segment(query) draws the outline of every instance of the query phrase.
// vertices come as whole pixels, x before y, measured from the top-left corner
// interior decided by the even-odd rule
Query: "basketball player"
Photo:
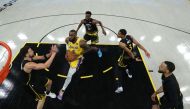
[[[91,47],[87,45],[85,40],[81,38],[77,37],[77,33],[76,30],[70,30],[69,34],[69,38],[68,36],[65,41],[68,47],[67,52],[65,57],[69,63],[70,65],[69,71],[68,72],[67,77],[62,88],[59,92],[59,95],[56,97],[60,100],[62,100],[62,95],[63,97],[64,92],[71,81],[73,75],[79,67],[82,62],[83,56],[83,54],[88,52],[92,50],[98,51],[96,50],[99,50],[95,47]]]
[[[23,57],[24,57],[22,62],[21,67],[22,71],[23,71],[26,78],[26,84],[32,91],[35,95],[36,96],[36,100],[38,100],[37,109],[42,109],[45,102],[46,96],[50,91],[52,83],[52,80],[49,79],[45,77],[35,76],[33,75],[35,72],[36,71],[44,69],[49,68],[53,61],[58,50],[56,45],[53,45],[51,48],[51,52],[49,54],[42,56],[34,56],[34,52],[30,47],[26,46],[22,48],[20,52]],[[44,59],[48,58],[49,56],[49,59],[44,63],[35,63],[34,60]],[[43,92],[46,91],[46,94]],[[40,73],[39,71],[38,73]]]
[[[91,43],[91,44],[95,44],[99,42],[98,31],[97,24],[98,24],[100,25],[102,29],[102,32],[105,36],[106,34],[106,33],[101,22],[102,21],[99,21],[95,19],[91,18],[92,13],[90,11],[86,11],[85,14],[85,19],[81,20],[80,25],[79,23],[77,30],[75,31],[79,32],[78,31],[82,25],[83,24],[84,24],[86,31],[85,36],[84,34],[84,39],[87,41],[89,41],[90,39]]]
[[[117,78],[120,78],[116,81],[118,82],[118,87],[115,92],[118,93],[122,92],[123,90],[123,88],[120,82],[121,81],[120,79],[122,78],[121,73],[117,73],[120,72],[123,70],[125,70],[128,75],[129,78],[132,78],[132,74],[133,66],[131,64],[135,59],[135,57],[133,53],[134,48],[133,43],[145,52],[145,54],[148,58],[150,57],[150,53],[135,39],[130,35],[127,35],[127,31],[124,29],[120,29],[117,36],[119,37],[117,38],[121,38],[120,42],[119,43],[119,47],[123,49],[122,53],[119,58],[118,61],[118,65],[115,65],[116,69],[115,74]]]

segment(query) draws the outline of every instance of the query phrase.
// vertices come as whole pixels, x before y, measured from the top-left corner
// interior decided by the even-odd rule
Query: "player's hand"
[[[57,53],[58,52],[58,48],[57,45],[52,45],[51,50],[52,53]]]
[[[150,58],[150,54],[147,50],[145,53],[145,55],[149,58]]]
[[[160,108],[157,104],[153,104],[155,105],[152,105],[152,109],[160,109]]]
[[[106,34],[105,30],[104,29],[102,32],[105,36]]]
[[[156,101],[156,93],[152,93],[154,94],[151,96],[152,101]]]

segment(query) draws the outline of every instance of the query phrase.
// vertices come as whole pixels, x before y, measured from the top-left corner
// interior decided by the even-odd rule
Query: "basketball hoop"
[[[8,58],[6,62],[2,68],[1,70],[0,68],[0,85],[2,83],[7,76],[9,72],[9,68],[11,61],[12,55],[11,48],[9,47],[10,46],[5,43],[1,41],[0,42],[0,46],[3,46],[8,52]]]

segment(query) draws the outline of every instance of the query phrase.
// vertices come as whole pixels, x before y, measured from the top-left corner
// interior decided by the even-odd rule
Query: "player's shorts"
[[[81,57],[76,60],[71,62],[70,63],[70,67],[75,68],[77,68],[77,70],[82,62],[83,58],[84,57]]]
[[[127,65],[129,65],[133,60],[131,57],[127,56],[121,55],[118,60],[118,66],[121,67],[127,67]]]
[[[45,98],[45,94],[46,88],[48,84],[48,82],[51,80],[45,76],[41,75],[36,74],[38,73],[40,72],[34,72],[37,73],[33,75],[32,76],[29,81],[27,85],[30,90],[31,93],[35,96],[36,100],[41,100]]]
[[[98,32],[93,32],[95,33],[87,33],[84,35],[84,39],[87,41],[89,41],[90,39],[91,43],[91,44],[95,44],[99,42]]]

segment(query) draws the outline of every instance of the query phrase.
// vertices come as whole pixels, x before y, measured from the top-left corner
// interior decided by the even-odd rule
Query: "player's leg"
[[[99,41],[99,37],[97,32],[93,33],[91,36],[90,34],[91,38],[90,41],[91,39],[91,44],[94,45],[92,44],[97,44]]]
[[[53,93],[51,92],[52,80],[47,78],[46,77],[47,81],[45,85],[46,89],[46,95],[52,98],[56,98],[56,97],[55,93]]]

